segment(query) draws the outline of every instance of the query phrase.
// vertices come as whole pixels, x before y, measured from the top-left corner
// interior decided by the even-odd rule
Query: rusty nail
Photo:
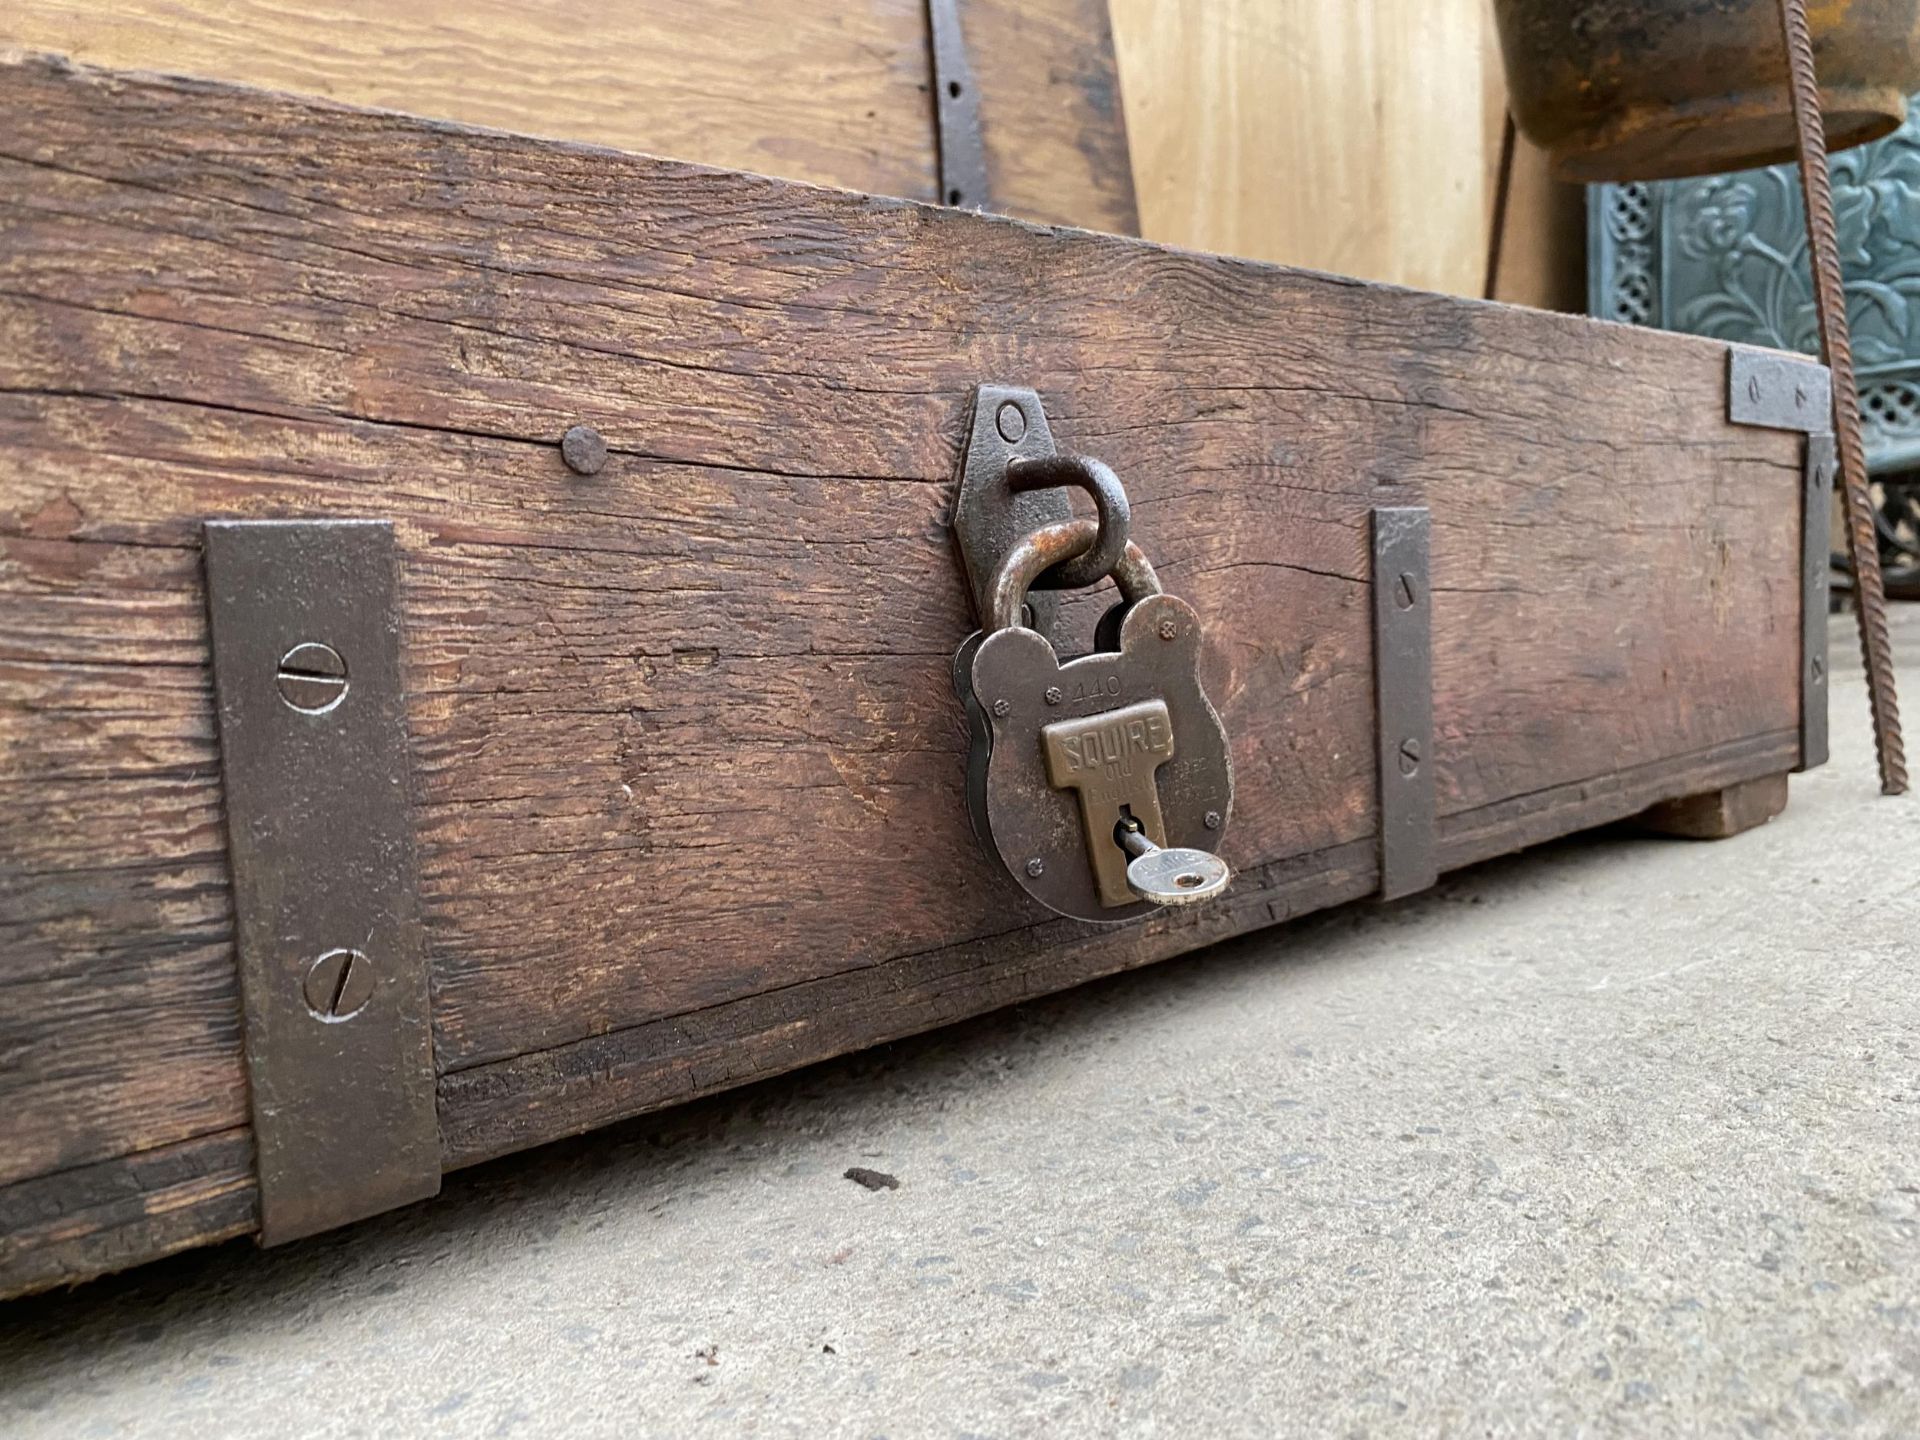
[[[303,988],[306,1003],[315,1017],[330,1023],[349,1019],[363,1008],[372,995],[375,979],[372,964],[363,953],[350,949],[337,949],[321,955],[309,969]]]
[[[1045,872],[1045,862],[1040,858],[1030,858],[1026,865],[1026,871],[1030,878],[1041,878]]]
[[[994,700],[992,708],[994,715],[1005,718],[1010,712],[1012,707],[1010,701],[1004,697]]]
[[[1003,440],[1010,444],[1016,444],[1023,438],[1027,428],[1027,422],[1023,409],[1015,401],[1005,401],[998,409],[996,415],[996,426]]]
[[[294,647],[283,656],[277,668],[276,684],[283,701],[290,707],[304,713],[316,714],[328,711],[344,697],[349,685],[346,665],[341,656],[329,646],[315,642],[305,642]]]
[[[1217,830],[1223,825],[1223,816],[1217,810],[1208,810],[1203,817],[1205,827],[1210,830]]]
[[[1045,690],[1044,695],[1045,702],[1049,705],[1057,705],[1061,703],[1064,697],[1060,687],[1050,686]]]
[[[598,473],[606,462],[608,450],[605,440],[595,428],[584,424],[576,424],[566,431],[561,440],[561,451],[566,464],[577,474],[588,476]]]

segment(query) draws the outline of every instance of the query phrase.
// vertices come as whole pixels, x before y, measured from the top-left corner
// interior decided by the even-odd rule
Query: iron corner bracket
[[[1798,432],[1805,436],[1801,492],[1801,595],[1799,760],[1794,769],[1802,772],[1825,763],[1828,757],[1828,625],[1831,539],[1831,503],[1838,458],[1833,430],[1832,377],[1827,367],[1807,358],[1735,345],[1728,347],[1728,419],[1731,424]]]
[[[325,1230],[438,1193],[442,1169],[428,989],[412,829],[394,537],[387,522],[353,520],[209,521],[205,526],[205,562],[243,1017],[260,1197],[260,1241],[270,1246]]]

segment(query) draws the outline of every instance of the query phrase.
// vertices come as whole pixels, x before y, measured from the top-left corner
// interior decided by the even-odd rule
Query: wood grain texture
[[[960,0],[961,27],[981,94],[981,123],[993,211],[1039,221],[1068,224],[1123,235],[1140,234],[1124,107],[1106,0]]]
[[[925,0],[660,0],[610,5],[591,0],[235,0],[15,0],[0,15],[0,46],[50,51],[99,65],[220,79],[423,115],[922,200],[937,199],[937,159]],[[981,92],[994,209],[1034,220],[1132,234],[1138,226],[1104,0],[961,0],[962,18]]]
[[[246,1124],[198,546],[204,517],[391,516],[401,541],[410,729],[445,1148],[456,1164],[1179,951],[1374,888],[1367,512],[1374,502],[1432,506],[1440,853],[1452,866],[1793,764],[1798,623],[1797,438],[1724,424],[1724,346],[633,157],[202,84],[119,77],[29,60],[0,75],[0,745],[10,800],[0,817],[0,1208],[62,1173],[126,1177],[148,1151],[228,1157],[199,1178],[216,1195],[251,1193],[236,1151],[192,1147]],[[1136,539],[1209,624],[1207,687],[1232,736],[1240,799],[1225,851],[1244,875],[1230,903],[1106,932],[1037,915],[975,849],[961,799],[965,738],[946,667],[971,621],[943,519],[971,385],[990,378],[1038,387],[1060,441],[1113,463],[1134,499]],[[599,427],[613,456],[591,480],[565,469],[556,441],[577,420]],[[40,1273],[0,1264],[0,1293]]]
[[[1336,6],[1312,0],[1112,0],[1112,19],[1146,238],[1478,297],[1484,291],[1506,88],[1489,0],[1353,0]],[[1584,236],[1579,187],[1556,185],[1547,178],[1544,156],[1523,140],[1508,205],[1497,300],[1580,313],[1584,308]]]
[[[24,1293],[74,1283],[179,1251],[254,1232],[258,1222],[257,1189],[252,1173],[253,1151],[249,1130],[239,1127],[18,1183],[0,1190],[0,1294]]]
[[[1111,0],[1115,46],[1126,97],[1142,234],[1154,240],[1474,296],[1482,294],[1502,82],[1486,0],[1196,0]]]

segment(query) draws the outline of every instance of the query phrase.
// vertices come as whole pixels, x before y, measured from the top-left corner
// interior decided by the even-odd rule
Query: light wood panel
[[[1143,235],[1159,241],[1472,296],[1483,294],[1505,88],[1487,0],[1111,0],[1115,48],[1123,85]],[[1551,217],[1565,214],[1566,199],[1532,183],[1531,172],[1510,205],[1506,251],[1514,266],[1498,298],[1545,305],[1567,305],[1568,243],[1578,269],[1578,235]]]

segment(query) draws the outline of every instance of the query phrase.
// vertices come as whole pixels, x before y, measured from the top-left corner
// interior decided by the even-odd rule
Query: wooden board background
[[[1484,293],[1506,91],[1489,0],[1112,0],[1112,26],[1126,105],[1142,234],[1154,240],[1477,297]],[[1550,181],[1543,156],[1522,139],[1518,148],[1496,299],[1577,312],[1585,309],[1581,188]]]
[[[211,78],[913,199],[937,199],[937,158],[925,0],[664,0],[324,0],[296,5],[264,0],[12,0],[0,14],[0,46],[56,52],[90,64]],[[959,0],[961,22],[978,84],[993,208],[1022,218],[1132,234],[1138,225],[1105,0]]]
[[[1106,0],[962,0],[963,26],[979,78],[995,200],[1006,213],[1471,296],[1483,294],[1505,88],[1487,0],[1113,0],[1110,31]],[[579,0],[328,0],[296,7],[265,0],[16,0],[0,13],[0,43],[61,52],[90,63],[203,76],[923,200],[936,199],[924,0],[789,0],[775,8],[749,0],[653,0],[618,6]],[[1581,190],[1548,181],[1543,156],[1521,141],[1496,298],[1576,312],[1585,307]]]
[[[1723,423],[1726,351],[1718,344],[310,102],[24,63],[0,76],[0,906],[0,1292],[59,1281],[250,1225],[250,1163],[198,541],[206,516],[389,515],[402,543],[409,711],[446,1159],[453,1166],[1167,955],[1375,887],[1366,515],[1374,502],[1433,506],[1440,845],[1450,867],[1795,762],[1799,442]],[[1229,901],[1112,932],[1040,916],[978,854],[961,803],[965,737],[946,667],[971,622],[943,521],[971,385],[989,379],[1037,386],[1062,444],[1107,458],[1129,486],[1139,542],[1209,623],[1208,685],[1232,736],[1241,798],[1225,850],[1242,875]],[[565,470],[556,441],[577,420],[599,426],[614,454],[592,480]]]

